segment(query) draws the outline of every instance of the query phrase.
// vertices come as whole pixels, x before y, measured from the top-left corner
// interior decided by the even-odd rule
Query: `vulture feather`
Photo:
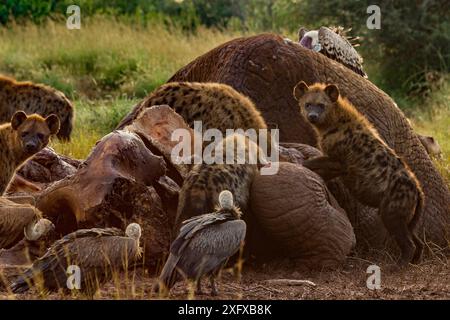
[[[79,267],[81,278],[79,290],[91,297],[96,293],[100,285],[112,279],[114,273],[132,266],[141,255],[141,250],[139,246],[139,240],[141,236],[141,228],[137,223],[131,223],[124,232],[116,228],[103,228],[81,229],[67,235],[54,243],[42,257],[35,261],[31,267],[10,286],[13,293],[22,293],[30,289],[31,285],[41,286],[44,291],[57,291],[61,289],[67,290],[68,267],[72,265]]]
[[[368,78],[362,67],[363,62],[362,58],[355,49],[356,44],[351,44],[358,38],[351,38],[346,36],[342,27],[330,28],[322,27],[318,30],[309,31],[303,27],[298,31],[300,45],[321,53],[331,59],[335,60],[363,77]]]
[[[210,277],[211,283],[211,292],[213,295],[217,294],[214,280],[217,274],[231,256],[235,254],[240,248],[244,240],[246,232],[246,225],[244,221],[240,219],[241,213],[240,209],[233,205],[233,195],[227,190],[221,192],[219,196],[219,205],[214,213],[210,213],[194,217],[184,221],[177,237],[171,245],[169,257],[165,264],[160,276],[158,289],[163,293],[163,288],[169,290],[179,278],[186,278],[197,283],[198,292],[201,292],[201,277],[205,275]]]

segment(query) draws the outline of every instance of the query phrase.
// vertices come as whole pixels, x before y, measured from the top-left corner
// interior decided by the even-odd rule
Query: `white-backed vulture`
[[[368,78],[362,67],[363,61],[362,57],[357,52],[352,44],[345,35],[342,27],[330,28],[322,27],[318,30],[313,30],[309,31],[305,28],[300,28],[298,33],[300,45],[307,48],[321,53],[331,59],[335,60],[363,77]]]
[[[160,275],[157,289],[162,293],[170,289],[178,279],[183,278],[197,282],[197,292],[201,294],[201,278],[205,275],[210,277],[211,285],[211,294],[216,296],[217,292],[215,284],[215,278],[217,274],[231,256],[233,256],[240,248],[244,240],[246,232],[246,225],[244,221],[240,219],[241,213],[240,209],[233,204],[233,194],[229,191],[225,190],[220,193],[219,198],[219,205],[214,213],[211,213],[193,217],[184,221],[180,230],[179,234],[172,244],[170,250],[170,254]]]

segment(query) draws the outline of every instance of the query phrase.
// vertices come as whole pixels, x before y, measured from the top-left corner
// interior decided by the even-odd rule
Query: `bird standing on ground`
[[[300,28],[298,33],[299,39],[299,44],[302,46],[317,52],[321,53],[329,58],[338,62],[360,75],[366,78],[368,78],[362,67],[363,61],[362,57],[358,53],[351,42],[354,42],[356,38],[349,38],[350,40],[345,36],[343,28],[339,27],[332,28],[322,27],[318,30],[314,30],[308,31],[305,27]]]
[[[115,272],[126,269],[134,264],[141,255],[141,250],[139,246],[139,241],[142,233],[140,225],[132,222],[126,229],[125,234],[122,230],[115,228],[104,228],[81,229],[67,235],[54,243],[42,257],[35,261],[31,267],[10,286],[13,293],[23,293],[30,289],[31,285],[41,286],[44,291],[57,291],[61,289],[68,290],[68,267],[72,265],[80,268],[80,283],[79,289],[88,296],[92,298],[100,286],[112,278]]]
[[[205,275],[210,277],[211,285],[211,295],[217,295],[217,289],[215,285],[215,278],[222,267],[226,264],[227,260],[239,250],[245,238],[246,230],[246,225],[244,221],[240,220],[241,214],[240,209],[233,204],[233,194],[229,191],[225,190],[220,193],[219,198],[219,204],[215,212],[193,217],[184,221],[181,228],[178,236],[171,245],[169,257],[160,275],[159,280],[158,289],[162,292],[171,288],[180,277],[196,282],[197,286],[197,292],[201,294],[201,278]]]

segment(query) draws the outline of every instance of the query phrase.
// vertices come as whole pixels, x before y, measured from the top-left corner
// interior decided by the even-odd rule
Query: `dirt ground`
[[[185,282],[177,282],[167,299],[240,299],[245,300],[272,299],[291,300],[314,299],[450,299],[450,268],[447,258],[434,258],[419,265],[398,269],[393,264],[379,263],[381,274],[381,290],[368,290],[366,283],[368,278],[367,267],[374,262],[359,258],[349,257],[344,265],[340,270],[328,271],[303,271],[291,261],[273,262],[260,265],[245,265],[240,279],[233,274],[232,269],[224,269],[218,280],[219,295],[215,297],[210,295],[209,281],[203,280],[203,295],[194,295]],[[108,283],[97,293],[95,299],[162,299],[151,291],[156,279],[145,274],[141,268],[124,278],[124,274]],[[0,289],[0,299],[84,299],[78,295],[71,296],[60,293],[55,293],[45,296],[40,296],[34,289],[25,294],[13,296],[4,289]],[[314,285],[310,284],[294,285],[269,283],[274,279],[298,279],[311,281]]]

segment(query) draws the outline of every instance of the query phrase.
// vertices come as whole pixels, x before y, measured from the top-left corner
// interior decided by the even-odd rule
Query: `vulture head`
[[[240,219],[242,213],[240,209],[234,205],[233,195],[230,191],[226,190],[223,190],[219,195],[219,204],[216,208],[216,211],[220,212],[227,211],[231,212],[235,219]]]
[[[125,232],[128,237],[136,241],[137,242],[139,242],[142,232],[140,225],[136,223],[132,223],[128,225]]]
[[[24,235],[27,240],[31,241],[35,241],[46,235],[50,232],[55,230],[55,227],[51,221],[47,219],[40,219],[36,222],[34,221],[28,224],[29,225],[24,228]]]
[[[231,192],[227,190],[223,190],[219,195],[219,204],[221,208],[226,209],[232,209],[233,207],[233,196]]]
[[[308,31],[304,28],[299,29],[299,41],[302,46],[314,51],[319,52],[322,48],[322,47],[319,41],[319,31],[317,30]]]

